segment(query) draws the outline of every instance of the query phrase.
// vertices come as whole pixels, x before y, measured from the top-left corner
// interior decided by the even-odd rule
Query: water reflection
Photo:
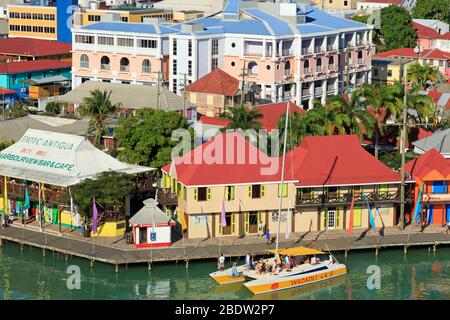
[[[20,254],[20,246],[8,242],[0,254],[0,299],[204,299],[349,299],[450,299],[450,248],[443,248],[434,255],[428,253],[426,249],[410,249],[405,259],[402,250],[384,250],[376,259],[371,252],[353,252],[345,262],[349,271],[348,275],[302,287],[256,296],[241,284],[218,286],[207,274],[216,269],[215,262],[191,262],[188,271],[183,264],[168,263],[154,264],[150,273],[145,266],[130,266],[121,269],[119,273],[115,273],[113,266],[97,263],[92,270],[86,260],[74,258],[66,262],[62,255],[48,253],[46,257],[42,257],[42,252],[36,249],[24,250],[24,254]],[[79,265],[81,272],[81,290],[68,290],[66,286],[67,268],[71,264]],[[381,290],[371,290],[367,289],[367,266],[377,264],[381,270]]]

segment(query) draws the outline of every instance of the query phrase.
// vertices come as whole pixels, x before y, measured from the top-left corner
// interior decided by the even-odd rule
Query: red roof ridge
[[[200,78],[196,81],[190,84],[186,89],[186,91],[191,92],[196,92],[218,94],[228,96],[234,96],[238,92],[239,88],[239,81],[235,78],[224,71],[218,68],[214,69],[214,70]]]

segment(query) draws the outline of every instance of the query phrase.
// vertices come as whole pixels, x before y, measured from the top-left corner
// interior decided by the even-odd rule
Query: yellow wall
[[[19,6],[9,5],[8,8],[9,12],[8,27],[9,37],[23,37],[52,40],[57,40],[57,28],[56,7],[30,6],[25,5]],[[16,25],[20,28],[25,27],[31,28],[31,31],[14,30]],[[53,15],[54,20],[44,20],[44,15]],[[22,14],[31,14],[30,18],[26,17],[22,17]],[[32,15],[42,15],[42,19],[38,19]],[[19,18],[13,17],[14,14],[19,14]],[[36,28],[43,28],[42,31]],[[54,28],[51,30],[45,28]]]
[[[113,13],[118,14],[123,22],[141,23],[143,17],[163,18],[167,20],[172,20],[172,16],[173,16],[171,12],[153,12],[155,13],[148,12],[146,13],[142,12],[142,13],[130,11],[110,10],[103,10],[99,9],[95,10],[94,9],[83,12],[76,13],[80,17],[78,21],[80,26],[84,26],[99,22],[99,21],[89,21],[89,16],[95,16],[100,17],[100,21],[104,21],[103,20],[102,15],[109,13]]]
[[[97,235],[92,232],[91,231],[91,236],[102,237],[119,237],[124,235],[126,223],[124,219],[123,221],[113,222],[107,222],[99,227],[97,231],[98,231]]]

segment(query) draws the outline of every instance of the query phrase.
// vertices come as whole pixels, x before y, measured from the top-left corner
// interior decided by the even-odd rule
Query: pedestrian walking
[[[450,230],[450,219],[447,223],[446,235],[447,234],[449,234]]]
[[[266,241],[267,244],[270,244],[271,243],[270,238],[270,233],[268,227],[265,233]]]

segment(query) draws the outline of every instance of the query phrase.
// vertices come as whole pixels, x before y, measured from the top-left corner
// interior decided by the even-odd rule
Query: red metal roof
[[[415,178],[421,179],[431,172],[432,170],[436,170],[444,176],[447,176],[450,172],[450,164],[436,149],[432,148],[432,149],[413,160],[412,160],[405,165],[405,171]]]
[[[400,182],[400,176],[370,154],[362,148],[356,135],[343,135],[339,136],[328,136],[306,137],[299,147],[286,154],[286,160],[285,181],[297,181],[299,186],[346,185],[388,183],[395,183]],[[182,184],[193,186],[220,185],[247,183],[258,183],[277,182],[281,180],[281,171],[282,157],[270,158],[237,133],[223,133],[179,158],[172,164],[166,165],[162,170],[177,178]],[[271,171],[268,169],[272,162],[275,170]],[[250,159],[251,154],[256,155]],[[221,159],[221,164],[216,161]]]
[[[286,160],[288,164],[288,171],[293,169],[295,177],[300,181],[296,185],[302,187],[329,185],[351,185],[366,184],[395,183],[400,182],[400,175],[392,170],[361,147],[360,142],[357,135],[338,135],[334,136],[313,136],[305,137],[299,147],[294,149],[286,155]]]
[[[264,116],[258,120],[262,123],[262,128],[268,130],[272,130],[277,128],[277,123],[281,116],[286,113],[287,106],[287,102],[280,102],[278,103],[274,103],[262,105],[257,106],[258,110]],[[290,110],[289,115],[296,111],[302,114],[307,113],[303,109],[294,103],[290,103]]]
[[[196,92],[218,94],[228,96],[235,96],[239,89],[239,81],[230,75],[218,68],[212,71],[199,79],[188,86],[186,90],[190,92]]]
[[[27,38],[7,38],[3,39],[0,39],[0,54],[12,55],[35,56],[37,57],[42,56],[56,55],[61,54],[70,53],[72,49],[71,43],[60,42],[56,41],[46,40]]]
[[[0,95],[7,95],[16,94],[18,93],[14,90],[2,87],[0,87]]]
[[[44,70],[60,69],[67,68],[71,68],[72,65],[71,62],[67,62],[55,60],[43,59],[39,59],[41,60],[36,60],[16,62],[0,64],[0,74],[10,74],[26,72],[30,72]]]
[[[210,117],[205,115],[199,114],[198,115],[198,122],[205,124],[218,126],[225,127],[229,124],[230,120],[214,117]]]
[[[265,154],[238,133],[223,133],[214,137],[207,142],[199,146],[173,162],[173,167],[171,168],[172,162],[161,169],[172,176],[171,171],[175,170],[177,179],[185,185],[192,186],[221,185],[247,183],[255,183],[255,184],[281,181],[281,158],[271,158]],[[286,170],[285,181],[290,181],[295,180]],[[271,164],[274,165],[274,171],[270,170]]]
[[[444,39],[449,40],[450,38],[450,32],[446,32],[448,33],[442,35],[432,28],[428,27],[416,22],[413,22],[413,27],[416,31],[418,35],[420,38],[439,39]]]
[[[417,58],[417,53],[415,53],[413,48],[400,48],[396,49],[382,52],[375,54],[376,57],[406,57]],[[429,59],[447,60],[450,59],[450,53],[445,52],[438,49],[426,49],[418,55],[420,58]]]

